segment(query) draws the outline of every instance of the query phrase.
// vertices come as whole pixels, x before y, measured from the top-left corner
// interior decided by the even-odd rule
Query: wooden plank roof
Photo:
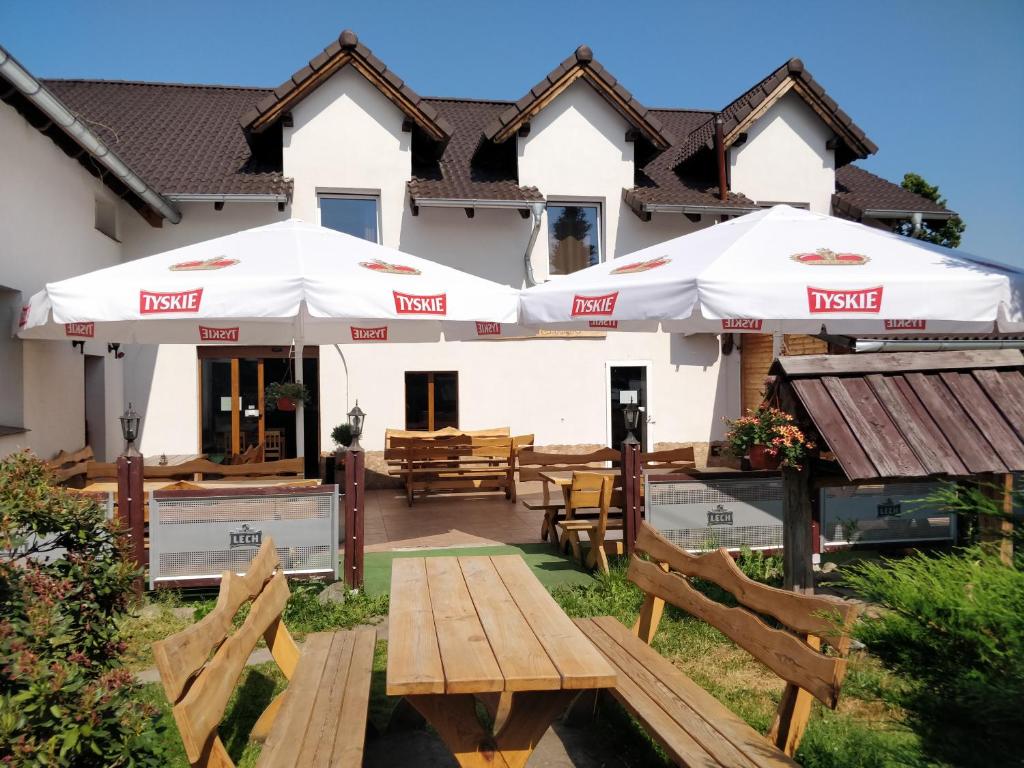
[[[955,477],[1024,471],[1024,355],[1018,350],[894,353],[856,355],[780,357],[773,366],[777,387],[791,386],[797,400],[850,481],[896,478]]]

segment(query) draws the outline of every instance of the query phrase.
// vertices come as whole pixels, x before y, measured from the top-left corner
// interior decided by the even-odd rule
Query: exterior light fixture
[[[362,434],[366,415],[358,405],[358,400],[356,400],[356,405],[347,413],[351,430],[352,440],[349,446],[349,450],[357,450],[361,452],[362,448],[359,443],[359,439]]]
[[[625,428],[627,433],[624,443],[635,444],[639,442],[635,434],[639,425],[640,409],[636,402],[630,402],[623,405],[622,410]]]
[[[138,438],[141,418],[130,402],[128,408],[125,412],[119,419],[123,438],[126,444],[125,449],[125,455],[130,456],[138,455],[138,451],[134,448],[134,443]]]

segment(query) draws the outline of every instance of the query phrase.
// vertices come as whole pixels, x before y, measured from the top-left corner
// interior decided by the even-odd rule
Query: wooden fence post
[[[998,553],[1004,565],[1013,565],[1013,538],[1014,526],[1012,517],[1013,503],[1014,478],[1012,474],[993,475],[990,484],[982,486],[986,494],[995,501],[1004,517],[998,517],[990,515],[979,515],[978,525],[980,541]]]
[[[365,456],[363,450],[348,450],[344,457],[344,537],[345,537],[343,550],[344,556],[345,582],[352,590],[361,587],[363,582],[364,540]]]
[[[635,440],[622,442],[622,456],[621,471],[623,483],[624,551],[627,556],[632,555],[641,522],[640,494],[642,479],[642,470],[640,456],[640,443]]]
[[[812,557],[812,521],[811,498],[812,489],[808,469],[805,465],[802,469],[783,468],[783,543],[784,589],[802,593],[814,593]]]
[[[117,458],[117,482],[118,488],[117,497],[119,521],[123,530],[129,533],[131,540],[131,555],[137,567],[142,568],[146,567],[145,528],[144,459],[142,455],[122,456]]]

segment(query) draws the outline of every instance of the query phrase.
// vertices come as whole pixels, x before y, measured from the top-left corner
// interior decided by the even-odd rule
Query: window
[[[599,204],[548,204],[547,209],[548,217],[549,275],[565,275],[596,264],[601,261],[600,244],[600,208]]]
[[[116,221],[116,205],[111,201],[100,198],[95,198],[94,224],[95,229],[101,232],[113,240],[117,240]]]
[[[458,428],[458,372],[405,372],[405,402],[406,420],[405,429],[410,430],[436,430],[448,427]]]
[[[320,195],[318,199],[320,225],[373,242],[379,242],[378,209],[379,198],[373,196],[341,195]]]

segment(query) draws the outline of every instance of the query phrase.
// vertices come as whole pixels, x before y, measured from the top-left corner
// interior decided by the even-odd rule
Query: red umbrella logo
[[[792,255],[791,259],[802,264],[830,266],[849,265],[862,265],[870,261],[870,257],[861,254],[851,253],[837,253],[827,248],[820,248],[812,253],[800,253]]]
[[[360,266],[373,271],[390,274],[405,275],[421,275],[420,270],[415,268],[404,265],[388,263],[379,259],[373,259],[372,261],[360,262]]]
[[[661,256],[645,261],[635,262],[617,267],[609,273],[613,275],[640,273],[661,267],[669,263],[671,259],[665,256]]]
[[[221,269],[232,266],[239,263],[239,259],[234,259],[223,256],[219,256],[204,260],[198,260],[182,262],[174,264],[169,267],[170,271],[188,271],[211,270]]]

